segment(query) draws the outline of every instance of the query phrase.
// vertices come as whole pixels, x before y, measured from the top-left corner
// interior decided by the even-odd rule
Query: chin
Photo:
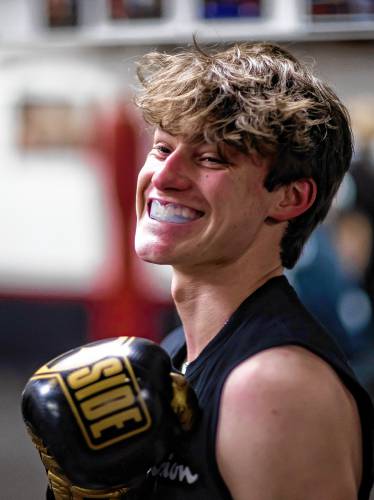
[[[159,256],[155,256],[155,255],[148,252],[144,253],[145,252],[136,252],[139,258],[144,261],[150,263],[154,264],[158,264],[162,265],[163,264],[167,264],[167,262],[164,262]]]
[[[170,264],[170,257],[168,258],[167,252],[163,251],[162,249],[158,248],[153,244],[147,244],[135,242],[135,251],[140,259],[150,263],[159,264]]]

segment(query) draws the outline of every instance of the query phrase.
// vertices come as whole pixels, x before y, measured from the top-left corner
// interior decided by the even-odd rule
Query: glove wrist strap
[[[42,461],[46,469],[51,490],[52,490],[55,500],[88,500],[92,499],[111,500],[120,500],[125,498],[125,494],[129,491],[129,488],[122,488],[107,490],[95,490],[87,489],[72,485],[72,484],[63,474],[57,462],[53,456],[49,454],[48,450],[44,445],[41,439],[39,438],[28,428],[29,433],[35,445],[39,452]]]
[[[112,500],[119,500],[125,498],[125,494],[130,490],[127,488],[121,488],[114,490],[94,490],[82,488],[73,485],[65,478],[50,471],[48,471],[48,480],[56,500],[87,500],[91,499]]]

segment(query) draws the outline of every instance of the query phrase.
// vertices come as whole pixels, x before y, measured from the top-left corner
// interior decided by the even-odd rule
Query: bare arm
[[[222,396],[216,446],[217,461],[222,476],[235,500],[356,500],[361,476],[361,432],[358,414],[354,401],[333,370],[318,357],[299,347],[283,347],[265,351],[243,363],[231,373],[225,385]]]

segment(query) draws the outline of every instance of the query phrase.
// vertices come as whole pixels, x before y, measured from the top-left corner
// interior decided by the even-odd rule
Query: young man
[[[162,500],[338,500],[369,499],[372,477],[371,402],[364,390],[359,386],[344,357],[321,326],[304,309],[283,274],[283,269],[293,267],[310,232],[323,220],[351,160],[352,146],[348,114],[332,90],[289,52],[272,44],[243,44],[210,53],[196,48],[171,55],[154,52],[144,57],[138,70],[143,89],[136,100],[147,122],[154,127],[154,142],[138,180],[136,250],[141,259],[158,264],[169,264],[173,267],[172,294],[183,325],[164,342],[176,367],[185,372],[199,399],[202,415],[198,428],[186,441],[181,440],[166,462],[150,470],[154,498]]]

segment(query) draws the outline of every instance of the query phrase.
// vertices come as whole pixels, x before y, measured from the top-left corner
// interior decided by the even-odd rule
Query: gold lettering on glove
[[[91,366],[85,366],[72,372],[67,378],[69,384],[73,389],[77,389],[88,385],[93,383],[100,379],[100,377],[109,377],[116,374],[120,373],[122,370],[122,363],[118,358],[114,357],[110,357],[102,360],[95,363]]]
[[[76,365],[69,359],[69,365],[64,365],[64,360],[53,362],[43,367],[34,375],[35,379],[49,379],[51,387],[56,385],[56,381],[70,407],[75,418],[89,447],[93,449],[100,449],[147,430],[151,424],[151,418],[129,359],[124,355],[109,355],[93,362],[89,363],[90,356],[79,356],[79,351],[76,357]],[[121,337],[112,342],[122,343],[119,352],[123,351],[123,345],[129,344],[132,339]],[[81,349],[90,352],[91,347],[85,347]]]

